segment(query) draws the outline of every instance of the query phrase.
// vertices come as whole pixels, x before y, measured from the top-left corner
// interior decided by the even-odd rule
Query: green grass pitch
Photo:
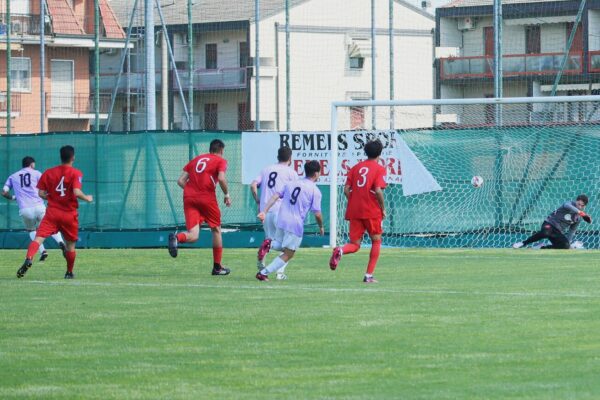
[[[164,248],[160,250],[79,250],[75,281],[63,281],[64,262],[58,251],[52,251],[47,263],[36,263],[22,281],[14,276],[24,257],[24,251],[1,251],[0,282],[0,399],[63,399],[70,398],[103,399],[380,399],[484,399],[600,399],[600,251],[472,250],[384,250],[376,274],[380,284],[366,285],[361,282],[369,250],[345,257],[335,273],[327,267],[330,251],[323,249],[301,249],[288,268],[289,281],[256,282],[255,250],[225,249],[224,261],[233,271],[229,277],[210,276],[210,250],[181,249],[178,259],[171,259]]]

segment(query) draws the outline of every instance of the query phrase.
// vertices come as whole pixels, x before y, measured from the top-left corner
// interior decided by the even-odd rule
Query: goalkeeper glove
[[[592,223],[592,218],[584,212],[582,211],[580,211],[579,214],[584,221],[590,224]]]

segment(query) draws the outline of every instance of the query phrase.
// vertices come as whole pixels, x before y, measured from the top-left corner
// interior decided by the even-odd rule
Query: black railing
[[[40,20],[41,16],[38,14],[11,14],[11,36],[22,36],[29,35],[31,36],[40,35]],[[7,14],[2,13],[0,16],[0,35],[6,35],[8,28]],[[48,15],[46,18],[45,34],[52,34],[52,29]]]

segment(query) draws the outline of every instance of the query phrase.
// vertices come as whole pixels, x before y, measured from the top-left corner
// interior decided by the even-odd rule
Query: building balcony
[[[146,72],[131,72],[129,73],[122,73],[118,86],[117,87],[118,74],[111,73],[109,74],[100,74],[100,92],[112,92],[116,86],[118,92],[125,92],[138,93],[146,91]],[[160,90],[161,84],[161,75],[159,71],[155,76],[155,90]],[[94,76],[90,76],[91,89],[93,89],[94,81]]]
[[[48,119],[90,119],[95,118],[95,106],[94,101],[96,97],[92,94],[87,95],[75,94],[46,93],[46,111]],[[110,107],[111,99],[111,94],[100,94],[100,118],[106,118]]]
[[[546,53],[544,54],[530,54],[508,55],[503,56],[503,77],[519,76],[542,75],[554,75],[559,71],[565,53]],[[478,78],[493,78],[493,56],[474,56],[470,57],[452,57],[440,59],[440,80]],[[582,52],[568,54],[570,55],[563,73],[566,75],[575,75],[583,73]],[[600,72],[600,52],[598,52],[597,64]]]
[[[587,54],[589,54],[589,72],[594,73],[600,73],[600,50],[594,50],[596,51],[591,51]]]
[[[42,17],[38,14],[11,14],[11,37],[34,36],[39,36],[41,32],[40,22]],[[8,30],[7,21],[7,14],[0,14],[0,35],[6,35]],[[48,35],[53,34],[49,16],[46,16],[45,34]]]
[[[203,69],[193,70],[193,86],[194,90],[206,91],[209,90],[235,90],[246,89],[247,85],[247,68],[244,67],[240,68]],[[188,70],[179,69],[178,72],[181,84],[184,90],[188,88],[189,84],[189,74]],[[172,82],[174,90],[178,90],[174,72],[172,72]]]
[[[21,97],[20,93],[11,93],[11,108],[10,106],[11,112],[11,118],[19,116],[21,111]],[[8,96],[6,92],[0,92],[0,118],[7,118],[8,114]]]

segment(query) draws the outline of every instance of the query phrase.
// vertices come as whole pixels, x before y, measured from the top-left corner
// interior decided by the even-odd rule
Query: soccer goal
[[[600,95],[526,98],[474,98],[468,99],[334,102],[331,108],[331,133],[338,150],[331,152],[330,176],[338,176],[337,181],[332,178],[330,189],[330,226],[332,247],[348,240],[348,225],[344,218],[346,203],[343,187],[348,169],[360,159],[364,159],[363,147],[366,140],[378,138],[383,142],[384,150],[380,162],[387,167],[388,186],[385,192],[387,216],[384,220],[383,245],[398,247],[507,247],[538,229],[546,217],[564,202],[584,192],[591,198],[585,212],[600,219]],[[585,248],[600,248],[599,223],[589,224],[581,222],[574,240],[583,242]]]

